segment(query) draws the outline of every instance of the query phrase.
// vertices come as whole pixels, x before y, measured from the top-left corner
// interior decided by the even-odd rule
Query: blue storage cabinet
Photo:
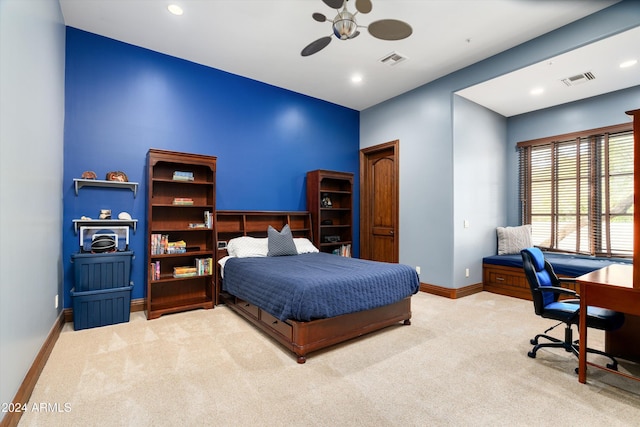
[[[133,252],[128,251],[100,253],[78,253],[71,256],[74,267],[74,287],[71,291],[73,306],[74,329],[78,330],[120,323],[128,322],[130,317],[130,306],[132,285],[130,280]]]
[[[73,303],[73,310],[74,330],[78,330],[109,325],[128,322],[130,317],[130,305],[132,285],[130,286],[113,288],[111,289],[77,292],[72,288],[71,293]]]
[[[133,255],[133,251],[124,251],[122,252],[96,253],[79,253],[71,255],[75,275],[74,287],[77,292],[91,291],[108,289],[120,287],[125,287],[130,285],[130,272]]]

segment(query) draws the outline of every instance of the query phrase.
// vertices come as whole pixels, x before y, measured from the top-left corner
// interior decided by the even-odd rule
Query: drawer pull
[[[276,320],[272,322],[273,325],[277,325],[278,323],[278,321]]]
[[[495,279],[498,281],[503,281],[506,280],[502,277],[496,277]]]
[[[248,307],[252,304],[249,303],[245,303],[245,307]]]

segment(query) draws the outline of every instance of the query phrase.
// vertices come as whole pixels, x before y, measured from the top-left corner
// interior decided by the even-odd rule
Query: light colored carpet
[[[164,426],[183,425],[348,426],[422,426],[485,425],[489,426],[538,425],[584,426],[588,425],[637,426],[640,421],[640,383],[590,367],[587,385],[580,384],[574,371],[578,360],[562,350],[541,350],[535,360],[527,357],[530,339],[553,323],[535,316],[530,302],[484,292],[456,300],[420,293],[414,296],[412,325],[392,327],[310,355],[305,365],[296,364],[295,357],[224,306],[170,315],[148,322],[142,312],[132,313],[129,323],[78,331],[66,324],[34,391],[19,426]],[[601,345],[603,337],[598,331],[590,332],[591,346]],[[636,370],[637,365],[625,363],[622,369]],[[31,410],[44,404],[51,409],[42,411]],[[553,331],[556,336],[563,336],[562,326]]]

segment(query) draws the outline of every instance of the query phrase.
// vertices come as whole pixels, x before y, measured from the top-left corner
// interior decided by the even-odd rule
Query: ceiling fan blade
[[[326,16],[320,13],[313,13],[312,18],[318,22],[324,22],[327,20]]]
[[[365,14],[371,12],[372,8],[372,4],[371,0],[356,0],[356,8],[360,13]]]
[[[326,47],[331,41],[332,37],[331,36],[327,36],[319,39],[313,42],[308,45],[300,52],[303,57],[309,56],[318,52]]]
[[[370,34],[378,39],[387,40],[400,40],[409,37],[412,33],[412,29],[410,25],[402,21],[391,19],[386,19],[382,20],[379,20],[369,24],[368,29]]]
[[[339,9],[343,6],[344,0],[323,0],[324,3],[331,8],[335,9]]]

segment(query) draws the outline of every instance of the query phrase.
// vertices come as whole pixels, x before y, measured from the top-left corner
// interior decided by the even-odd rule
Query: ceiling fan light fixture
[[[333,21],[333,30],[334,34],[338,39],[345,40],[352,38],[353,34],[357,31],[357,27],[358,27],[353,14],[352,14],[345,9],[338,13],[338,14]]]
[[[410,25],[405,22],[394,19],[384,19],[376,21],[366,26],[358,26],[355,16],[358,14],[368,14],[372,9],[372,4],[371,0],[355,0],[356,11],[352,13],[347,10],[347,0],[321,0],[328,6],[337,10],[338,13],[333,20],[329,21],[324,14],[317,12],[312,14],[312,18],[318,22],[323,22],[327,21],[331,22],[333,35],[340,40],[350,40],[360,35],[358,28],[367,28],[370,34],[374,37],[383,40],[400,40],[409,37],[412,33],[412,29]],[[330,43],[333,36],[329,35],[316,40],[308,44],[301,52],[302,57],[312,55],[323,49]]]

